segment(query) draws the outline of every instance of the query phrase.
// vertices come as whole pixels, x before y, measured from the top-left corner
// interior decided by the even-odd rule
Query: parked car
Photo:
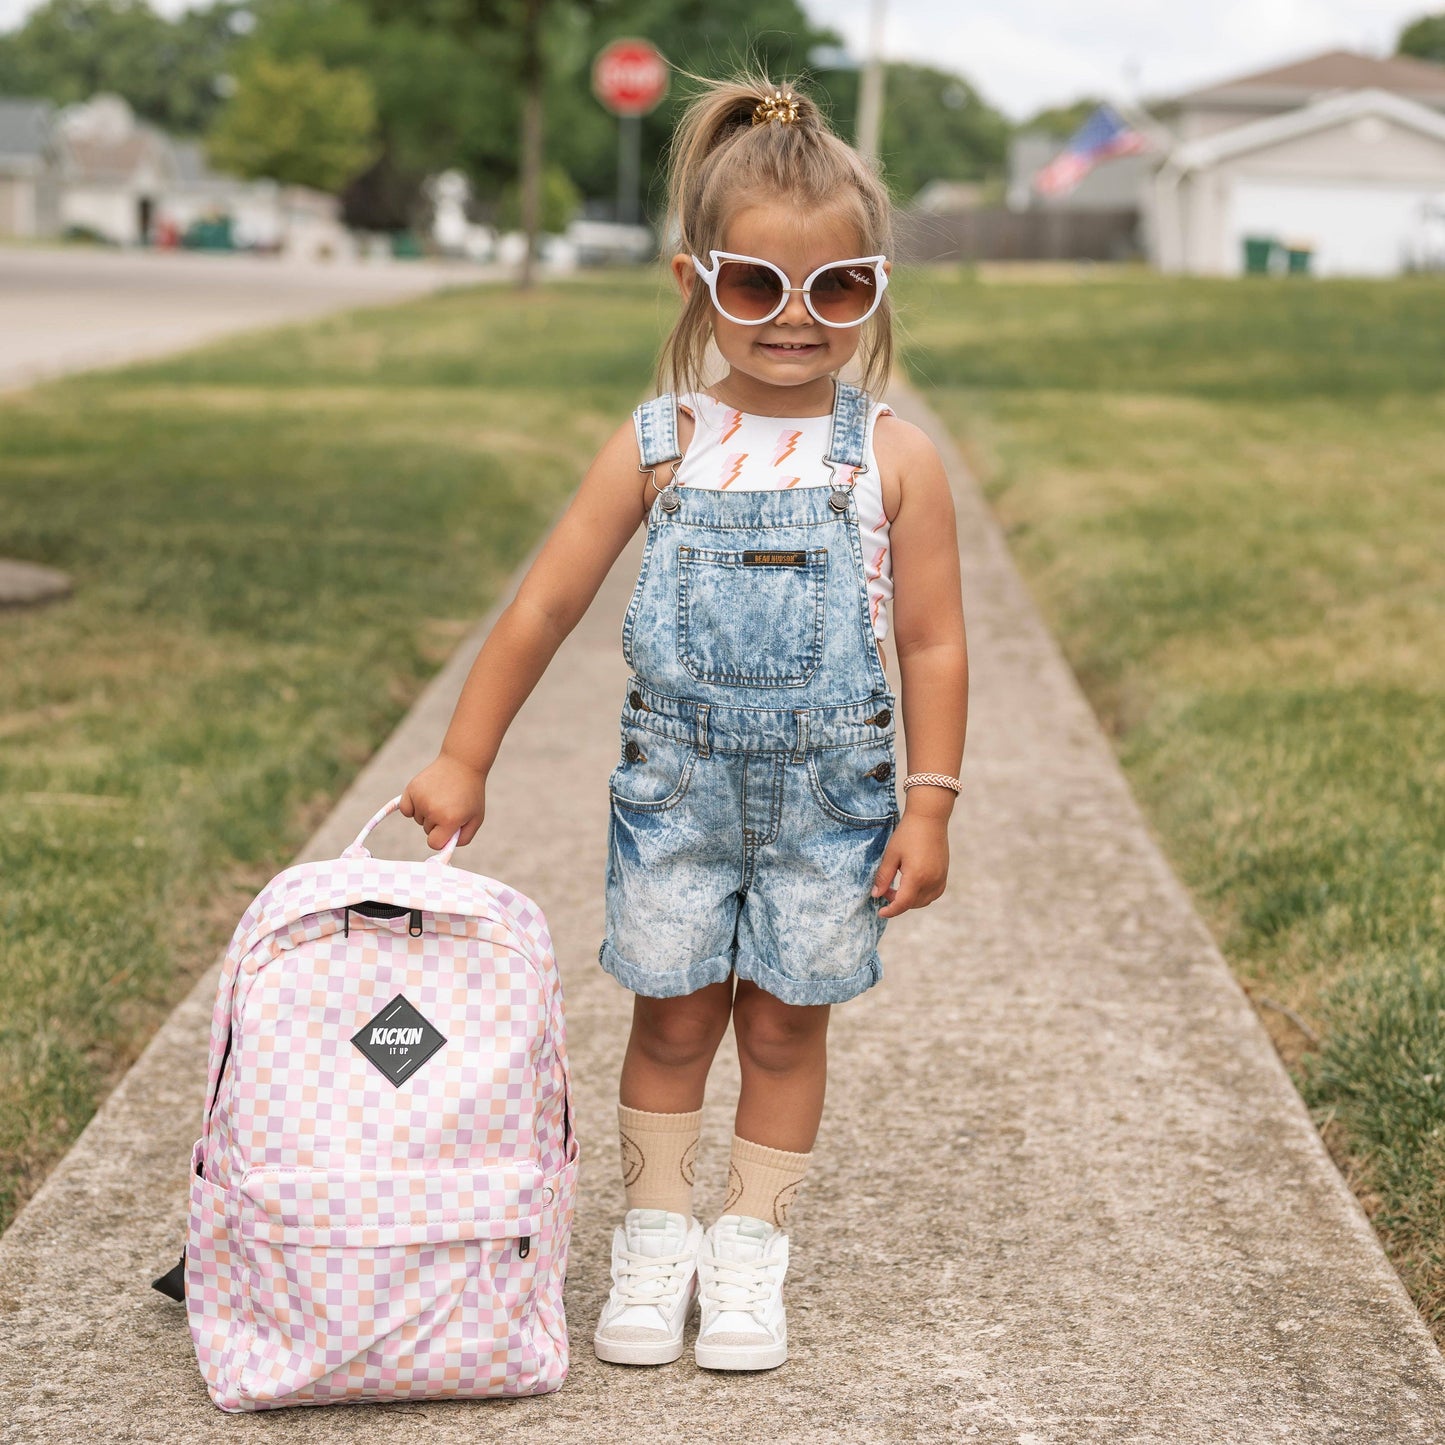
[[[575,250],[579,265],[642,264],[652,260],[656,252],[656,241],[650,228],[597,220],[577,219],[569,224],[565,237]]]

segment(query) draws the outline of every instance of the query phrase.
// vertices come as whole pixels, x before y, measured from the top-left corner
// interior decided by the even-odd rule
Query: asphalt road
[[[233,254],[110,251],[86,248],[50,249],[0,246],[0,392],[12,391],[58,375],[163,355],[234,332],[269,326],[351,307],[405,299],[447,286],[497,278],[496,268],[429,262],[305,263]]]

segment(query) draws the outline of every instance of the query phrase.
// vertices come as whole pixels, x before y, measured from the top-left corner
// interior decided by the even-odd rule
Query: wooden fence
[[[896,217],[896,258],[903,263],[974,260],[1057,260],[1084,259],[1118,261],[1142,258],[1138,208],[1079,211],[1059,210],[1013,211],[1000,207],[943,215],[901,210]]]

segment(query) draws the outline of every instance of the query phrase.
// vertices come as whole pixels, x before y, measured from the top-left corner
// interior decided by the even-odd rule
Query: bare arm
[[[921,430],[897,418],[880,418],[875,441],[881,467],[895,469],[901,483],[899,509],[890,526],[894,587],[892,616],[900,673],[908,771],[959,776],[965,744],[968,700],[968,664],[955,514],[949,481],[936,449]],[[903,818],[893,832],[875,878],[875,894],[890,892],[881,913],[887,917],[932,901],[944,891],[948,867],[947,825],[956,797],[949,789],[921,784],[907,791]],[[896,872],[903,878],[896,892],[890,889]]]
[[[462,847],[476,835],[485,813],[485,782],[507,730],[563,642],[587,610],[610,569],[643,519],[651,489],[645,474],[639,474],[635,431],[630,419],[605,443],[519,586],[516,595],[498,617],[470,669],[436,760],[408,783],[400,810],[424,827],[430,847],[440,849],[458,828]]]

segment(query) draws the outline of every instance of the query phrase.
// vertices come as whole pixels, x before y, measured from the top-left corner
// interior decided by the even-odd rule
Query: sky
[[[1148,100],[1332,48],[1348,48],[1378,55],[1392,53],[1400,28],[1419,15],[1445,9],[1445,0],[1212,0],[1196,6],[1152,0],[918,0],[884,0],[883,53],[887,59],[917,61],[965,75],[989,103],[1019,121],[1044,106],[1067,103],[1086,93]],[[815,20],[841,31],[854,55],[866,51],[871,0],[801,0]],[[37,0],[0,0],[0,31],[15,26]],[[186,7],[189,0],[151,0],[157,9],[171,15]]]
[[[913,60],[962,73],[990,103],[1015,120],[1087,93],[1132,100],[1159,98],[1214,81],[1287,62],[1325,49],[1344,48],[1379,55],[1392,54],[1402,25],[1424,14],[1445,11],[1445,0],[1210,0],[1204,4],[1165,3],[1161,0],[956,0],[886,0],[883,51],[887,59]],[[841,32],[854,54],[864,53],[869,29],[870,0],[802,0],[810,14]]]

